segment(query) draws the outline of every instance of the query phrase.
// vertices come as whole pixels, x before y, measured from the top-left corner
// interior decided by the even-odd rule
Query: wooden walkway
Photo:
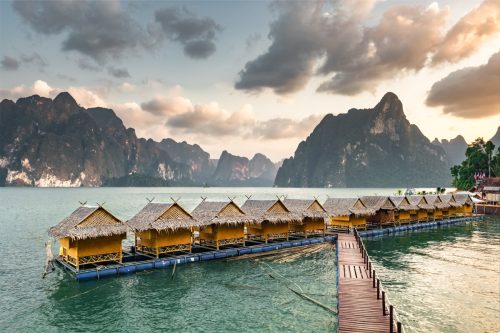
[[[338,234],[338,264],[339,268],[338,285],[338,303],[339,333],[362,332],[390,332],[390,317],[387,310],[387,315],[383,316],[382,305],[382,297],[377,300],[377,288],[373,288],[373,279],[370,275],[363,258],[355,237],[353,234]]]

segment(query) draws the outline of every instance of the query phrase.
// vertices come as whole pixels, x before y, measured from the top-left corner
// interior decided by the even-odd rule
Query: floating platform
[[[369,230],[359,231],[358,232],[361,237],[372,237],[381,236],[399,233],[424,229],[436,228],[440,226],[450,225],[460,223],[465,223],[470,222],[479,221],[484,219],[484,215],[473,215],[475,216],[460,217],[433,221],[416,223],[379,229],[373,229]]]
[[[215,250],[198,245],[193,245],[192,253],[183,253],[162,258],[155,258],[140,252],[134,253],[123,251],[123,263],[119,264],[97,265],[92,265],[82,268],[78,271],[72,266],[59,257],[55,259],[57,266],[74,276],[76,280],[81,281],[97,279],[113,276],[126,275],[147,270],[162,269],[172,266],[197,262],[214,260],[257,253],[268,252],[288,248],[297,247],[329,242],[332,243],[336,241],[337,235],[327,235],[323,236],[311,235],[307,238],[299,238],[286,241],[274,241],[268,244],[251,241],[247,241],[248,246],[228,246],[219,250]]]

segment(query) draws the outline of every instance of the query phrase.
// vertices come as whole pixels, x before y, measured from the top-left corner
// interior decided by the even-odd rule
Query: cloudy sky
[[[260,151],[276,161],[289,156],[326,113],[344,113],[350,108],[372,108],[386,91],[394,91],[402,100],[408,120],[417,125],[428,138],[449,138],[462,134],[468,142],[479,136],[491,138],[500,122],[500,0],[421,1],[385,0],[269,2],[262,1],[138,2],[111,1],[99,2],[74,1],[0,2],[0,98],[14,99],[32,94],[53,97],[61,91],[69,91],[83,107],[102,106],[114,109],[128,127],[134,127],[139,136],[160,140],[167,137],[199,144],[216,159],[225,148],[233,153],[250,157]]]

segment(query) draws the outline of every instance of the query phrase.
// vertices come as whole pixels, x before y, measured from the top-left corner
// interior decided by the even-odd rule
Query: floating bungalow
[[[364,196],[360,198],[361,201],[366,207],[375,211],[375,214],[367,217],[367,225],[374,227],[379,227],[394,224],[394,211],[396,208],[394,204],[389,197],[383,196]]]
[[[60,245],[59,256],[66,262],[75,267],[77,271],[84,265],[108,262],[116,262],[121,263],[122,259],[122,240],[126,238],[127,227],[121,220],[117,218],[101,206],[93,207],[82,205],[71,214],[55,226],[49,229],[49,235],[59,240]]]
[[[443,203],[439,196],[437,195],[426,195],[425,197],[428,203],[434,206],[434,210],[432,212],[428,212],[429,218],[433,219],[434,220],[438,220],[443,219],[443,218],[448,216],[448,210],[450,206],[447,204]]]
[[[428,221],[429,217],[429,213],[431,216],[435,206],[429,204],[424,196],[420,195],[413,195],[411,196],[407,196],[408,201],[418,209],[410,212],[410,217],[411,221],[421,222]]]
[[[325,234],[326,226],[328,215],[324,207],[315,199],[311,200],[295,199],[285,199],[283,202],[286,207],[295,215],[300,217],[300,220],[292,221],[289,225],[290,232],[302,235],[307,239],[308,234],[317,233]]]
[[[443,203],[449,205],[448,212],[447,216],[450,218],[454,217],[458,215],[457,209],[461,207],[461,205],[456,202],[452,194],[440,194],[439,197]],[[442,215],[446,215],[445,213]]]
[[[323,205],[327,212],[330,218],[328,225],[337,229],[346,229],[348,230],[353,228],[366,229],[367,223],[367,217],[375,214],[375,211],[366,207],[359,198],[328,198]]]
[[[390,199],[396,208],[394,211],[394,222],[398,224],[409,224],[412,220],[412,212],[414,218],[418,209],[415,205],[411,204],[406,196],[391,196]]]
[[[220,246],[234,244],[240,244],[245,245],[244,231],[245,223],[254,221],[244,213],[245,212],[235,203],[232,200],[228,202],[212,201],[208,201],[204,200],[193,210],[192,215],[199,223],[199,244],[214,247],[218,250]]]
[[[247,238],[264,240],[266,243],[270,240],[277,239],[288,239],[289,235],[289,224],[301,221],[301,218],[297,215],[291,212],[280,199],[274,200],[260,200],[248,199],[242,206],[242,210],[247,214],[253,218],[253,221],[247,224]]]
[[[157,259],[162,254],[181,251],[191,252],[192,244],[192,231],[200,224],[187,211],[176,202],[171,203],[149,202],[144,208],[127,222],[130,228],[134,230],[136,251],[154,255]]]
[[[453,194],[454,199],[458,206],[456,210],[457,215],[466,216],[471,216],[473,211],[473,208],[474,204],[470,196],[466,193],[456,193],[458,194]]]

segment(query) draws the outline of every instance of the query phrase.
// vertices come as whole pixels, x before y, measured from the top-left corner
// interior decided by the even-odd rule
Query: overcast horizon
[[[254,2],[164,2],[86,1],[0,2],[0,99],[14,99],[35,94],[52,98],[62,91],[67,91],[84,107],[102,106],[113,109],[128,127],[135,128],[138,136],[158,140],[169,138],[199,145],[216,159],[224,149],[235,155],[251,157],[256,153],[262,153],[276,161],[289,157],[325,115],[344,113],[351,108],[373,108],[387,91],[392,91],[401,99],[407,118],[429,138],[450,139],[462,134],[468,143],[478,137],[489,139],[494,135],[500,122],[500,0],[472,1],[388,1],[356,0],[352,1]]]

